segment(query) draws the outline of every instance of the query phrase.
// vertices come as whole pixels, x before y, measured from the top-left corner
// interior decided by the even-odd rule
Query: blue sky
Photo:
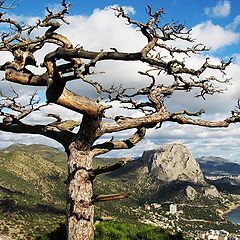
[[[169,21],[173,20],[185,24],[186,29],[192,29],[193,37],[212,48],[207,54],[216,60],[227,59],[233,56],[234,60],[227,73],[232,80],[232,85],[228,86],[229,90],[226,94],[208,98],[206,102],[190,99],[190,101],[184,96],[178,96],[169,103],[180,110],[188,103],[189,110],[197,110],[204,106],[207,112],[204,118],[211,119],[220,119],[228,116],[240,95],[240,9],[239,0],[223,1],[213,0],[209,1],[199,0],[170,0],[148,1],[142,0],[138,1],[128,0],[115,1],[109,0],[90,0],[86,1],[76,0],[71,0],[70,14],[68,19],[71,24],[71,29],[67,26],[63,26],[60,31],[65,34],[72,40],[74,44],[81,44],[87,49],[100,50],[115,46],[119,49],[123,49],[127,51],[133,51],[141,47],[143,43],[143,39],[139,37],[134,28],[127,27],[124,22],[116,18],[112,12],[107,7],[114,4],[131,7],[133,11],[132,17],[137,20],[142,21],[147,21],[147,16],[144,10],[147,4],[151,5],[153,9],[163,6],[166,12],[162,21]],[[155,148],[164,143],[180,141],[186,144],[191,150],[194,156],[210,155],[221,156],[240,163],[240,152],[239,148],[240,142],[239,129],[239,125],[232,126],[227,129],[207,129],[184,126],[181,127],[174,124],[165,124],[160,130],[150,130],[145,140],[129,152],[123,151],[114,153],[115,156],[121,156],[132,155],[136,156],[141,155],[143,149],[148,149]],[[53,9],[57,9],[61,1],[51,0],[32,1],[31,5],[29,0],[19,0],[17,8],[10,11],[11,15],[23,20],[35,21],[43,15],[47,6]],[[116,68],[107,64],[106,69],[110,74],[105,76],[109,80],[113,74],[118,82],[121,80],[125,83],[128,83],[135,79],[132,83],[138,85],[139,78],[136,74],[140,67],[139,65],[130,65],[127,67],[120,65]],[[33,143],[47,143],[54,146],[58,146],[54,142],[36,136],[9,134],[0,132],[0,147],[4,147],[14,142]],[[60,114],[62,113],[66,115],[64,109],[52,106],[50,111],[55,111]],[[21,86],[18,90],[22,93],[23,100],[29,93],[30,89],[25,90]],[[200,56],[191,59],[192,64],[198,64],[204,59]],[[31,122],[37,122],[40,117],[37,113],[27,120]],[[80,118],[75,113],[69,112],[68,118]],[[0,82],[1,89],[7,89],[7,83]],[[83,89],[83,93],[87,92],[91,95],[90,89]],[[119,137],[126,137],[125,132]],[[41,89],[39,93],[44,94],[44,90]],[[77,85],[71,86],[75,89]]]
[[[178,21],[185,24],[185,26],[189,29],[200,23],[210,21],[214,24],[225,28],[234,22],[234,20],[240,13],[239,0],[214,0],[210,1],[196,0],[165,0],[153,1],[141,0],[137,1],[133,0],[119,0],[121,1],[104,0],[100,1],[94,0],[82,1],[84,0],[69,0],[72,6],[70,9],[70,15],[82,15],[89,16],[97,8],[102,9],[108,6],[116,4],[122,6],[133,6],[136,12],[134,18],[143,21],[147,20],[147,16],[145,13],[145,7],[150,4],[154,10],[162,6],[165,10],[164,20],[172,21],[170,20]],[[12,10],[16,15],[33,16],[38,16],[44,14],[46,7],[53,7],[61,2],[60,0],[51,0],[53,1],[46,0],[36,1],[32,4],[29,4],[30,0],[18,0],[18,7]],[[217,54],[226,55],[227,53],[231,54],[237,52],[240,46],[236,44],[231,46],[229,49],[223,49]],[[238,23],[235,30],[239,32],[240,28],[239,19],[238,17]]]
[[[138,19],[142,19],[146,16],[144,12],[145,7],[148,5],[152,6],[153,8],[164,7],[166,13],[166,17],[170,19],[178,20],[182,22],[185,22],[188,27],[194,26],[195,25],[202,21],[205,21],[210,18],[213,19],[216,24],[221,24],[226,25],[232,22],[233,18],[239,14],[239,0],[224,1],[212,0],[213,1],[193,0],[167,0],[151,1],[141,0],[137,1],[133,0],[120,0],[122,1],[104,0],[100,1],[94,0],[82,1],[84,0],[72,0],[68,2],[70,2],[72,6],[69,13],[73,14],[90,15],[94,9],[99,8],[101,9],[107,6],[116,4],[122,6],[133,6],[136,11],[136,15]],[[31,2],[34,4],[29,4],[30,0],[18,0],[18,7],[12,11],[18,15],[23,14],[27,16],[37,16],[44,11],[47,6],[52,6],[61,2],[60,0],[51,0],[53,1],[45,0]],[[220,13],[216,16],[210,11],[209,15],[205,13],[205,9],[213,9],[221,5],[224,9],[224,5],[230,7],[229,11],[226,9],[226,14]]]

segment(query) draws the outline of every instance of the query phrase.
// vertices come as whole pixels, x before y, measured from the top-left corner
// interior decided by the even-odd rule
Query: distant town
[[[197,237],[195,237],[195,240],[200,240],[204,239],[209,240],[240,240],[240,236],[233,235],[228,232],[224,230],[211,230],[207,231],[200,231],[197,233]]]
[[[158,203],[154,203],[150,204],[149,203],[145,203],[143,207],[144,210],[149,212],[152,217],[151,216],[151,221],[148,219],[143,219],[142,221],[143,223],[152,224],[159,226],[163,228],[172,230],[173,232],[178,231],[182,231],[182,229],[178,226],[178,222],[180,219],[180,215],[184,213],[183,212],[182,210],[178,210],[178,204],[171,203],[167,203],[169,204],[169,210],[165,212],[166,213],[162,215],[156,212],[153,211],[162,209],[162,205]],[[240,240],[240,232],[239,230],[239,234],[233,234],[223,229],[219,230],[209,229],[211,230],[206,230],[202,231],[196,230],[195,232],[191,232],[191,236],[195,240]],[[206,221],[202,219],[200,219],[197,220],[200,221]],[[173,221],[172,217],[176,217]],[[193,219],[194,222],[198,219]]]

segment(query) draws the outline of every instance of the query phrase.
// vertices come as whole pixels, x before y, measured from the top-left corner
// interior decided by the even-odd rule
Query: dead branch
[[[184,124],[201,126],[205,127],[216,128],[223,127],[227,127],[231,124],[240,122],[240,115],[238,114],[239,115],[232,116],[223,120],[219,121],[210,121],[199,119],[194,119],[181,116],[172,116],[171,120],[172,122],[176,122],[180,124]]]
[[[93,170],[93,175],[94,177],[101,174],[109,172],[114,171],[124,166],[129,162],[131,161],[131,158],[125,158],[111,165],[103,166],[101,166]]]
[[[119,193],[117,194],[102,195],[98,195],[94,197],[93,197],[92,201],[94,202],[107,201],[120,200],[124,198],[128,197],[131,195],[128,193]]]
[[[0,9],[11,9],[16,7],[17,6],[16,1],[13,1],[7,5],[3,5],[5,4],[5,1],[3,0],[4,1],[0,1]]]
[[[205,114],[205,110],[203,108],[201,109],[197,112],[190,112],[187,110],[183,110],[172,114],[175,115],[184,115],[185,114],[189,116],[201,116],[204,112]]]
[[[71,131],[75,129],[75,128],[80,126],[80,122],[78,121],[71,120],[67,120],[65,121],[56,121],[47,125],[46,124],[46,129],[51,130],[49,129],[54,130],[59,132],[64,131]]]
[[[111,140],[107,142],[100,144],[99,144],[92,146],[92,150],[95,156],[106,153],[112,150],[125,149],[130,149],[133,147],[144,138],[146,132],[145,128],[139,128],[131,137],[125,140],[119,141],[115,141]]]
[[[23,105],[17,100],[19,97],[18,93],[12,88],[12,92],[14,95],[13,97],[5,96],[1,91],[0,96],[1,96],[0,105],[0,116],[4,116],[3,121],[3,122],[7,123],[12,122],[18,122],[29,115],[33,112],[38,111],[42,108],[46,106],[46,104],[40,104],[39,106],[40,100],[41,99],[37,97],[37,92],[34,93],[30,96],[29,101],[27,104]]]

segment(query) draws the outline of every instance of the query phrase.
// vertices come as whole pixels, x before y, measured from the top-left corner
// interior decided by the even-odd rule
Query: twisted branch
[[[139,128],[131,137],[125,140],[119,141],[113,141],[113,140],[100,144],[99,144],[92,146],[92,150],[95,156],[106,153],[112,150],[126,149],[130,149],[133,147],[144,138],[146,132],[145,128]]]
[[[109,172],[114,171],[124,166],[129,162],[131,161],[131,158],[125,158],[111,165],[103,166],[101,166],[93,170],[93,175],[94,177],[101,174]]]

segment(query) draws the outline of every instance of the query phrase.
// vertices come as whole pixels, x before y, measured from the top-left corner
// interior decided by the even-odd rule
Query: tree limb
[[[131,137],[125,140],[119,141],[111,141],[113,140],[100,144],[94,145],[92,148],[94,155],[95,156],[106,153],[112,150],[125,149],[130,149],[134,146],[144,138],[146,132],[145,128],[139,128]]]
[[[124,198],[129,197],[130,194],[128,193],[119,193],[117,194],[102,195],[98,195],[94,197],[93,197],[92,201],[95,202],[105,201],[120,200]]]
[[[213,128],[222,127],[228,127],[230,124],[235,123],[239,123],[240,121],[240,115],[238,114],[239,115],[232,116],[223,120],[219,121],[210,121],[199,119],[194,119],[181,116],[177,115],[178,116],[172,116],[172,118],[170,118],[170,121],[179,123],[180,124],[184,124],[201,126]]]
[[[131,118],[122,118],[117,121],[110,123],[106,122],[101,124],[98,135],[99,136],[103,135],[105,133],[109,133],[116,132],[129,129],[138,128],[152,128],[156,126],[159,123],[163,122],[168,121],[171,116],[171,114],[164,109],[159,110],[161,111],[152,114],[141,117]]]
[[[11,123],[0,123],[0,131],[10,132],[15,133],[34,134],[38,134],[52,139],[55,140],[60,143],[65,147],[66,147],[71,143],[73,138],[74,138],[75,134],[66,129],[67,130],[57,128],[53,128],[50,124],[50,126],[46,125],[33,125],[25,124],[21,122],[14,122],[14,121]]]
[[[109,172],[114,171],[124,166],[129,162],[132,161],[131,158],[125,158],[111,165],[103,166],[101,166],[93,170],[93,175],[94,177],[101,174]]]

